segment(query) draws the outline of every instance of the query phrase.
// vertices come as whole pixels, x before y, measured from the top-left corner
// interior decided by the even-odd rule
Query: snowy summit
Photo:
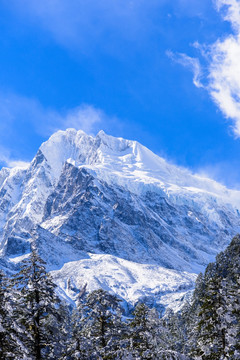
[[[215,181],[191,173],[187,170],[170,164],[136,141],[127,140],[110,136],[101,131],[95,137],[85,134],[82,130],[69,129],[65,131],[59,131],[52,135],[49,140],[42,144],[33,160],[27,168],[3,168],[0,172],[0,235],[1,267],[15,269],[18,263],[29,254],[31,241],[35,240],[41,255],[48,264],[48,268],[52,273],[63,297],[74,300],[77,294],[76,290],[87,284],[89,291],[101,287],[116,294],[129,303],[133,303],[142,297],[159,306],[171,306],[176,309],[184,295],[193,288],[196,276],[219,251],[224,249],[231,239],[240,229],[240,192],[228,189]]]

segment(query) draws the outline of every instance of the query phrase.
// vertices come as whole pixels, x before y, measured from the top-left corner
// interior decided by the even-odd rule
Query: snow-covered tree
[[[165,360],[190,360],[188,356],[185,355],[175,351],[171,350],[160,350],[157,355],[156,360],[158,359]]]
[[[131,335],[130,350],[136,352],[134,353],[139,355],[137,356],[142,359],[156,359],[157,343],[158,316],[154,309],[149,309],[147,305],[140,301],[136,306],[133,312],[133,318],[130,323],[131,331]]]
[[[196,324],[194,328],[195,345],[192,350],[192,354],[196,359],[211,360],[240,359],[240,287],[240,236],[236,236],[226,250],[218,255],[215,263],[209,264],[206,270],[202,281],[204,285],[204,292],[198,295],[199,300],[196,296],[194,300],[199,302],[200,306],[198,307]]]
[[[6,297],[7,287],[6,278],[3,272],[3,271],[0,270],[0,358],[1,360],[5,358],[8,353],[9,349],[8,346],[8,329],[6,328],[7,322],[8,313],[6,303]]]
[[[11,286],[9,280],[2,270],[0,270],[0,360],[7,360],[16,359],[21,352],[20,345],[19,347],[16,328],[14,323],[12,314],[14,305],[12,297]]]
[[[21,340],[26,350],[27,355],[27,359],[41,360],[50,359],[59,359],[59,349],[61,349],[61,337],[59,331],[61,328],[62,314],[59,310],[61,304],[55,294],[55,289],[56,285],[52,282],[50,275],[46,272],[45,263],[39,256],[34,248],[30,256],[22,262],[21,269],[14,277],[15,290],[17,294],[16,297],[17,305],[14,312],[14,316],[20,329],[19,334]]]
[[[120,299],[104,290],[100,289],[90,293],[87,297],[86,304],[82,307],[81,316],[81,334],[85,342],[86,355],[90,359],[116,359],[118,351],[121,346],[121,338],[123,335],[123,324],[121,320],[122,310],[120,304]]]
[[[73,309],[70,318],[69,325],[69,337],[66,343],[65,350],[61,359],[62,360],[88,359],[89,357],[89,341],[85,335],[83,330],[85,323],[86,319],[84,318],[83,309],[83,304],[81,303],[77,303],[77,307]]]

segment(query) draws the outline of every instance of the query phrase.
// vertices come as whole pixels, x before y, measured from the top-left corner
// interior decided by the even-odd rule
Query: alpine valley
[[[58,287],[58,293],[70,302],[75,300],[81,290],[86,287],[89,291],[102,288],[115,294],[125,301],[125,306],[131,306],[140,299],[159,308],[170,307],[177,310],[194,287],[195,280],[199,272],[204,270],[207,264],[215,259],[216,254],[225,249],[234,235],[240,231],[240,191],[230,190],[213,180],[192,174],[188,170],[171,165],[137,142],[110,136],[101,131],[94,137],[73,129],[59,131],[52,135],[49,140],[42,144],[32,162],[25,168],[2,168],[0,172],[0,267],[9,272],[15,271],[23,259],[29,256],[31,242],[35,242],[40,255],[46,262]]]

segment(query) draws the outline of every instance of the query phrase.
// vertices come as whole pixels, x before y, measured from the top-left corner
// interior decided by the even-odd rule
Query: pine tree
[[[83,309],[83,305],[80,301],[72,311],[70,323],[70,331],[69,329],[70,337],[66,344],[66,348],[61,360],[73,360],[77,359],[86,360],[89,358],[90,349],[89,345],[89,341],[85,335],[83,330],[86,323],[86,319],[84,317]]]
[[[187,356],[178,352],[171,350],[160,350],[157,355],[156,360],[160,359],[163,360],[191,360]]]
[[[136,306],[133,312],[133,319],[130,323],[130,327],[132,328],[131,341],[130,350],[134,351],[142,359],[156,359],[156,354],[158,346],[157,345],[157,338],[158,324],[159,326],[158,320],[158,316],[155,311],[148,308],[149,307],[140,301]]]
[[[21,269],[14,277],[14,285],[17,292],[16,301],[17,299],[17,305],[15,309],[14,315],[20,330],[20,338],[26,349],[28,359],[40,360],[47,359],[57,359],[55,351],[61,347],[61,342],[59,330],[62,319],[59,310],[60,302],[55,293],[55,289],[56,285],[52,282],[50,275],[46,272],[45,263],[39,256],[34,248],[30,256],[22,262]]]
[[[0,359],[2,360],[6,358],[9,350],[8,347],[8,333],[6,327],[6,319],[8,315],[8,314],[5,302],[6,300],[6,290],[7,286],[6,285],[6,279],[3,272],[1,270],[0,273]]]
[[[196,282],[196,287],[191,302],[185,304],[180,313],[175,314],[168,310],[163,319],[160,319],[157,335],[158,353],[156,358],[167,359],[178,359],[187,358],[189,354],[193,360],[225,360],[229,359],[234,360],[240,359],[240,236],[238,235],[232,241],[226,250],[218,255],[215,263],[209,264],[204,275],[200,274]]]
[[[221,320],[218,313],[218,309],[223,306],[222,299],[219,289],[220,289],[220,280],[215,273],[215,268],[214,264],[210,264],[207,269],[204,280],[207,285],[202,303],[198,315],[199,321],[198,319],[197,329],[198,333],[197,340],[197,347],[194,352],[196,356],[201,357],[205,359],[219,360],[224,349],[225,345],[225,335],[222,330],[220,326],[220,322]]]
[[[189,308],[186,303],[184,308],[179,312],[175,313],[170,309],[167,310],[163,318],[159,322],[159,329],[158,333],[159,343],[159,348],[178,353],[182,354],[185,352],[185,348],[188,337],[188,332],[186,319],[189,315]]]
[[[0,270],[0,360],[7,360],[16,359],[20,353],[20,348],[18,344],[17,337],[16,329],[14,327],[12,312],[13,310],[13,302],[11,294],[11,287],[9,281],[4,272]]]
[[[82,315],[81,334],[85,341],[86,356],[90,359],[116,359],[119,348],[121,345],[121,339],[123,331],[123,324],[121,321],[122,310],[120,306],[120,299],[101,289],[99,289],[90,293],[87,297],[87,301],[82,310]]]
[[[202,279],[204,291],[199,293],[195,298],[199,304],[197,313],[198,317],[193,333],[195,338],[195,345],[191,352],[196,359],[211,360],[240,359],[240,292],[239,288],[240,282],[240,237],[236,236],[226,250],[218,255],[215,263],[209,264]]]

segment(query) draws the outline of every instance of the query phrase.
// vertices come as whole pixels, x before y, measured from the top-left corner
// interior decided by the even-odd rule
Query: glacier
[[[0,266],[8,271],[15,271],[22,259],[29,255],[31,242],[36,242],[40,254],[47,263],[47,267],[57,284],[59,293],[70,302],[75,300],[79,289],[87,284],[88,291],[101,287],[114,293],[131,305],[143,298],[158,307],[171,307],[176,310],[194,286],[196,277],[215,256],[228,245],[231,239],[240,229],[240,191],[229,189],[213,180],[192,173],[186,169],[170,164],[136,141],[113,137],[101,131],[95,136],[87,135],[82,130],[68,129],[64,131],[58,131],[42,144],[32,162],[24,168],[1,168],[0,173]]]

